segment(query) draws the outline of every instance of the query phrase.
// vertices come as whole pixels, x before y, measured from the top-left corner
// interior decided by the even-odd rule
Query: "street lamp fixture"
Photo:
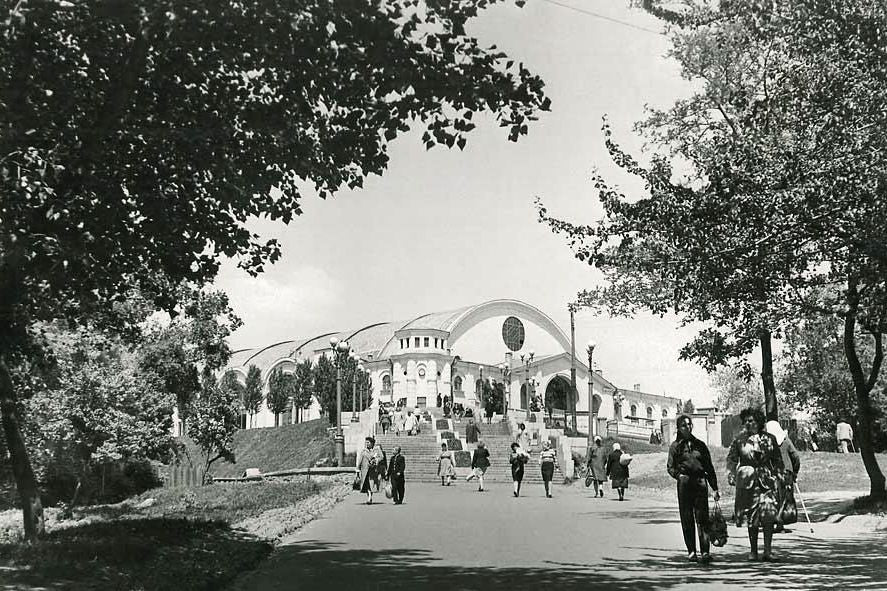
[[[510,384],[511,369],[508,364],[504,362],[498,366],[502,373],[503,379],[503,419],[507,417],[507,413],[509,404]]]
[[[368,394],[365,380],[362,379],[359,385],[359,390],[358,397],[359,407],[361,411],[366,410],[366,406],[364,402],[364,397],[365,393]],[[362,363],[358,363],[357,368],[357,374],[362,378],[365,372],[365,367]]]
[[[593,405],[594,392],[593,387],[594,380],[593,359],[593,355],[596,345],[596,341],[590,340],[587,345],[588,367],[588,413],[589,421],[587,437],[587,443],[589,450],[593,443],[596,425],[596,412]]]
[[[532,349],[525,354],[521,354],[520,357],[525,366],[525,380],[526,402],[526,420],[530,420],[531,414],[530,408],[531,404],[530,393],[530,389],[529,368],[530,364],[534,358],[535,353]]]
[[[356,352],[352,349],[349,353],[348,357],[353,368],[352,375],[352,411],[351,422],[355,423],[359,422],[359,417],[357,411],[357,380],[358,374],[357,367],[359,363],[359,358]]]
[[[345,341],[340,340],[336,337],[330,338],[330,346],[336,367],[336,425],[335,448],[338,465],[341,467],[344,462],[344,438],[341,421],[342,409],[342,388],[343,366],[350,351],[350,345]]]

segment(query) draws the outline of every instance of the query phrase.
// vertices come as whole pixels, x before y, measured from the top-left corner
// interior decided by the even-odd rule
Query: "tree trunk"
[[[769,330],[763,329],[760,333],[759,337],[761,349],[762,363],[762,368],[761,375],[764,395],[765,409],[765,416],[767,421],[778,421],[778,408],[773,371],[773,357],[771,343],[772,336]]]
[[[44,513],[36,481],[21,432],[11,377],[5,361],[0,358],[0,414],[10,456],[23,513],[25,539],[32,542],[45,534]]]
[[[881,471],[874,452],[872,432],[873,433],[874,412],[870,397],[870,393],[876,382],[883,359],[882,333],[872,332],[875,343],[875,353],[870,374],[867,380],[857,354],[855,340],[855,333],[859,299],[856,280],[851,278],[848,282],[847,298],[848,308],[844,321],[844,347],[849,369],[853,380],[859,414],[856,434],[858,438],[860,453],[870,481],[870,496],[872,500],[884,500],[887,496],[885,489],[885,477]]]

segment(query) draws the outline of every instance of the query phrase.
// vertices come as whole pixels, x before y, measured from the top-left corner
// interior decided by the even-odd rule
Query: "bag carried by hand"
[[[360,475],[356,474],[352,483],[352,489],[358,492],[361,488],[361,484]]]
[[[593,471],[589,470],[586,475],[584,483],[586,487],[589,487],[594,483],[595,479],[593,472]]]
[[[727,524],[722,512],[718,501],[715,501],[714,506],[710,511],[709,522],[709,536],[713,545],[717,547],[721,547],[725,545],[728,539]]]
[[[798,523],[798,513],[794,490],[794,486],[789,486],[783,482],[783,498],[776,519],[778,524],[787,525]]]
[[[391,499],[393,496],[393,490],[392,486],[390,482],[387,482],[384,487],[384,493],[386,497],[386,498]]]

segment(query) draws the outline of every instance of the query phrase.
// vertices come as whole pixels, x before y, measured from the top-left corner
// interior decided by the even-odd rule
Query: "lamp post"
[[[344,439],[341,422],[342,408],[342,390],[343,364],[350,350],[349,344],[345,341],[341,341],[336,337],[330,338],[330,346],[333,353],[336,366],[336,423],[335,448],[338,465],[341,467],[344,462]]]
[[[534,351],[530,350],[527,354],[521,354],[520,357],[525,366],[525,388],[527,401],[526,408],[526,420],[530,420],[531,415],[530,408],[530,390],[529,367],[535,355]]]
[[[507,363],[503,363],[498,366],[502,373],[503,379],[503,417],[506,417],[509,404],[510,386],[509,388],[510,382],[511,370]]]
[[[588,342],[587,346],[588,366],[589,370],[588,385],[588,411],[589,421],[587,437],[587,443],[589,450],[593,444],[596,419],[596,411],[594,411],[593,402],[594,395],[593,388],[594,377],[593,362],[593,355],[596,344],[593,340]]]
[[[362,363],[358,363],[357,368],[357,373],[361,378],[359,386],[358,401],[360,410],[364,411],[368,405],[368,390],[366,380],[362,379],[365,374],[365,368]],[[365,403],[364,398],[366,394],[367,399],[367,403]]]
[[[352,372],[352,411],[351,422],[356,423],[360,421],[357,412],[357,374],[358,356],[352,349],[349,354],[349,358],[351,361],[354,368]]]
[[[569,303],[568,308],[570,315],[571,345],[571,359],[570,382],[571,387],[570,398],[568,405],[571,412],[573,433],[575,434],[577,430],[577,424],[576,409],[578,398],[576,371],[575,331],[575,315],[578,305],[574,303]]]

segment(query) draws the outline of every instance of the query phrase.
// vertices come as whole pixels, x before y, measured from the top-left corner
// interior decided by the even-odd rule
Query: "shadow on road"
[[[346,549],[338,545],[307,541],[279,548],[277,557],[286,563],[300,589],[345,589],[353,590],[430,589],[464,590],[479,589],[523,589],[555,586],[560,590],[574,590],[594,588],[633,591],[648,589],[676,589],[691,585],[743,586],[747,588],[833,590],[839,581],[842,588],[883,588],[887,583],[887,558],[882,553],[884,537],[872,537],[863,539],[822,541],[807,539],[786,548],[778,547],[781,563],[746,563],[744,551],[716,555],[716,562],[709,566],[688,563],[683,556],[652,548],[632,548],[628,551],[639,558],[622,560],[590,557],[589,564],[546,562],[543,566],[496,568],[481,566],[457,566],[440,564],[429,552],[403,548],[383,551]]]

